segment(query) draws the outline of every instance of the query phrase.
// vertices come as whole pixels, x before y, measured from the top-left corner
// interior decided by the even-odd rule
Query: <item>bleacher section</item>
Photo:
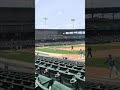
[[[8,70],[7,71],[1,68],[0,69],[0,90],[34,90],[35,85],[34,80],[35,82],[35,75],[30,73],[19,72]]]
[[[120,31],[119,30],[113,31],[115,30],[109,30],[109,33],[108,30],[102,30],[104,31],[98,30],[94,30],[91,32],[92,31],[87,31],[86,40],[87,45],[88,44],[92,44],[103,43],[109,43],[116,42],[120,42]]]
[[[33,47],[34,46],[34,42],[36,41],[32,40],[21,40],[7,41],[1,40],[0,43],[0,49],[5,49],[3,48],[10,49],[12,47],[20,48],[21,46],[22,48],[29,47]]]
[[[80,43],[85,41],[85,33],[84,29],[76,29],[78,30],[74,29],[63,29],[65,30],[61,29],[36,29],[35,32],[35,44],[36,48],[38,46],[46,46],[61,45],[67,45],[65,44],[69,45],[74,43],[75,44],[80,44]]]
[[[120,90],[120,86],[116,85],[108,85],[100,83],[90,82],[86,82],[85,84],[86,90]]]
[[[47,43],[36,42],[35,45],[37,47],[50,46],[54,46],[67,45],[80,44],[84,44],[86,42],[84,41],[71,41],[73,42],[69,41],[64,41],[60,42],[61,41],[57,42],[47,42],[49,43],[45,42]]]
[[[36,81],[37,85],[36,86],[36,90],[44,90],[48,90],[48,87],[51,86],[52,86],[51,90],[84,90],[85,74],[85,64],[82,62],[78,62],[62,59],[61,59],[50,57],[36,56],[35,59],[35,64],[36,70],[35,74],[36,76]],[[47,86],[45,82],[49,83],[47,84]],[[47,88],[45,89],[43,89],[43,88]],[[39,89],[41,88],[42,88],[42,89]]]

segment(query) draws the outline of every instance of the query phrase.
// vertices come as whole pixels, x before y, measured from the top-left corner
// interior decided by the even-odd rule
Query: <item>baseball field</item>
[[[115,62],[117,70],[120,71],[120,45],[119,45],[120,43],[108,43],[106,44],[91,44],[85,47],[87,48],[88,46],[91,47],[92,51],[93,58],[86,58],[86,72],[87,74],[85,75],[98,76],[104,76],[108,75],[108,65],[105,64],[105,62],[107,59],[109,54],[111,54],[115,60],[116,64]],[[87,55],[87,50],[86,53]]]
[[[80,60],[80,51],[79,53],[80,49],[82,49],[85,56],[85,45],[83,44],[77,44],[75,45],[68,45],[54,46],[40,47],[36,47],[35,51],[36,49],[36,53],[37,52],[49,55],[50,56],[61,58],[64,57],[70,58],[68,59]],[[73,46],[73,50],[71,50],[71,46]],[[82,58],[81,59],[82,59],[86,58],[84,57]]]

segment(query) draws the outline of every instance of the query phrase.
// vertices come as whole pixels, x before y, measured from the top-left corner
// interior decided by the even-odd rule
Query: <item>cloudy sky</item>
[[[77,29],[84,29],[85,27],[85,0],[35,0],[35,28],[38,29],[48,28],[49,29],[73,29],[73,21],[72,23],[71,19],[75,19],[74,24],[74,28]],[[47,18],[46,22],[46,26],[45,27],[45,22],[44,18]]]

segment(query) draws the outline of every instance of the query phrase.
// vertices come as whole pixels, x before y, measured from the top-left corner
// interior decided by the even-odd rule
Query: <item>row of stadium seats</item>
[[[119,39],[120,35],[109,35],[111,36],[103,35],[98,35],[100,36],[96,35],[98,36],[92,36],[86,39],[86,43],[92,43],[90,44],[95,43],[103,43],[116,42],[120,42],[120,37]]]
[[[36,56],[35,63],[36,71],[35,75],[36,73],[36,77],[40,76],[41,75],[52,79],[59,82],[64,85],[72,89],[73,90],[80,90],[84,89],[85,73],[85,67],[84,63],[80,62],[70,61],[68,60],[55,58],[49,57]]]
[[[8,70],[0,69],[0,90],[34,90],[35,84],[34,83],[35,79],[35,75],[33,74],[28,73],[18,72]]]
[[[64,85],[54,80],[44,76],[40,75],[36,78],[36,80],[35,85],[36,83],[36,89],[35,90],[73,90],[71,88],[67,87]],[[51,89],[50,88],[51,86]]]
[[[0,40],[0,48],[7,47],[5,48],[10,48],[12,45],[13,47],[20,46],[33,46],[34,44],[34,40],[17,40],[11,41],[13,40],[6,41],[8,40],[4,41],[6,40]]]
[[[92,83],[94,82],[88,82],[88,80],[85,84],[85,86],[86,90],[120,90],[120,86],[114,85],[103,84],[99,83],[94,83],[96,82]]]
[[[48,40],[57,39],[55,40],[60,39],[67,39],[65,40],[70,39],[74,39],[72,38],[77,39],[85,38],[85,36],[83,35],[77,35],[71,36],[73,35],[67,36],[52,36],[54,35],[50,36],[44,35],[46,36],[41,35],[43,36],[39,36],[37,37],[36,35],[36,39],[41,40],[41,39],[44,40]]]
[[[50,62],[60,62],[58,63],[62,62],[68,64],[75,65],[76,67],[76,64],[78,68],[79,66],[82,67],[80,66],[84,67],[85,66],[84,62],[71,61],[71,60],[62,59],[50,57],[39,56],[35,56],[35,61],[39,61],[37,62],[41,61]]]
[[[73,45],[73,43],[76,44],[84,44],[85,43],[84,40],[75,40],[71,42],[72,41],[60,41],[62,42],[58,41],[56,41],[52,40],[54,41],[47,43],[49,42],[40,43],[42,42],[38,41],[35,42],[35,46],[41,46],[42,48],[43,44],[45,46],[49,46],[62,45]]]

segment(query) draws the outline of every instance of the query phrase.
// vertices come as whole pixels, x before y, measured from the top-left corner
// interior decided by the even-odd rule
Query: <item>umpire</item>
[[[88,51],[87,56],[88,59],[89,55],[92,59],[92,50],[89,46],[87,50]]]

